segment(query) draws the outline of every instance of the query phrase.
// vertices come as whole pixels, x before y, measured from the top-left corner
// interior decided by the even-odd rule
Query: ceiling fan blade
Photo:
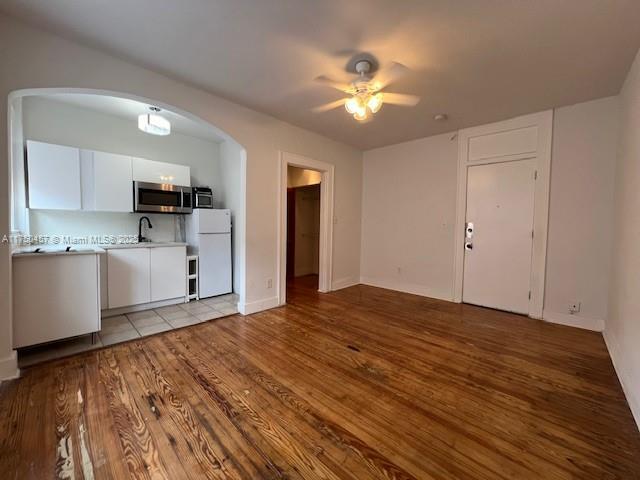
[[[315,113],[321,113],[340,107],[344,105],[347,99],[348,98],[344,98],[339,100],[338,100],[321,105],[313,108],[312,111]]]
[[[393,82],[394,82],[409,72],[409,68],[397,62],[393,62],[385,67],[379,70],[375,75],[373,81],[373,85],[376,90],[380,90],[384,88]]]
[[[322,84],[336,89],[346,93],[351,93],[352,87],[350,84],[333,80],[325,76],[320,76],[315,79],[315,81]]]
[[[414,106],[416,105],[421,101],[419,96],[405,94],[391,93],[383,92],[383,103],[404,106]]]

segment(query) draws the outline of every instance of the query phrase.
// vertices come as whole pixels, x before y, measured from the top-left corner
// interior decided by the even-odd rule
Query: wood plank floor
[[[97,478],[370,479],[640,479],[640,437],[614,372],[601,335],[471,306],[460,305],[369,287],[359,286],[320,296],[302,280],[289,291],[289,306],[246,317],[229,317],[32,367],[18,380],[0,386],[0,479]]]

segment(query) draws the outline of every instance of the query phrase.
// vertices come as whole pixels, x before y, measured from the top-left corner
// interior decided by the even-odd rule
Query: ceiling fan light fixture
[[[420,100],[418,96],[381,91],[407,73],[408,68],[401,64],[394,62],[382,69],[378,69],[378,65],[371,55],[361,54],[348,63],[347,70],[351,73],[356,72],[359,77],[348,83],[333,80],[324,76],[317,77],[316,81],[345,93],[348,97],[321,105],[311,110],[317,113],[326,112],[342,106],[358,121],[365,121],[371,119],[385,104],[409,107],[414,107]]]
[[[367,112],[366,105],[365,105],[361,103],[355,113],[359,116],[361,117],[365,117],[367,116]]]
[[[382,106],[383,102],[383,93],[379,92],[375,94],[370,96],[367,100],[367,106],[371,112],[375,114],[379,111]]]
[[[355,114],[361,106],[361,103],[359,98],[354,96],[350,98],[345,102],[345,107],[348,113],[353,114]]]
[[[368,119],[368,113],[366,107],[362,106],[364,107],[358,109],[353,115],[356,120],[360,121],[364,121]]]
[[[142,114],[138,116],[138,128],[142,131],[153,135],[164,136],[169,135],[171,131],[171,126],[170,121],[158,114],[161,110],[157,107],[150,107],[150,110],[154,113]]]

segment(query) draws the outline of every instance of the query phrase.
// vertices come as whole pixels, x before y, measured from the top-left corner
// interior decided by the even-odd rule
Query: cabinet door
[[[113,308],[148,303],[150,299],[150,257],[148,248],[129,248],[125,249],[108,249],[108,294],[109,308]]]
[[[176,185],[187,186],[191,186],[190,167],[181,165],[173,164],[168,164],[172,166],[171,167],[172,172],[172,176],[174,176],[174,181]]]
[[[154,183],[161,183],[185,186],[190,186],[190,168],[186,166],[169,163],[150,160],[142,158],[133,158],[132,163],[133,180],[138,181]]]
[[[131,157],[122,155],[95,151],[93,154],[93,181],[95,200],[95,210],[101,211],[120,212],[133,212],[133,191],[132,176]]]
[[[178,247],[160,247],[150,248],[151,290],[151,301],[157,301],[171,299],[186,296],[186,247],[180,246]]]
[[[39,256],[21,256],[13,257],[13,340],[13,347],[18,348],[85,334],[100,331],[100,306],[98,280],[98,255],[45,255]]]
[[[77,148],[28,140],[27,145],[27,155],[29,198],[29,207],[33,209],[81,210],[80,165],[80,154]]]

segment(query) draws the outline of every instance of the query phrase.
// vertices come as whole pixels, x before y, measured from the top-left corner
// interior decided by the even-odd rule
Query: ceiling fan
[[[371,119],[372,115],[379,111],[384,103],[403,106],[414,106],[419,103],[420,97],[412,95],[384,92],[382,90],[408,72],[408,68],[398,62],[393,62],[388,66],[377,72],[374,76],[369,75],[373,68],[371,60],[363,59],[355,62],[355,70],[360,76],[350,83],[335,81],[325,76],[321,76],[314,79],[318,82],[344,92],[350,96],[311,109],[318,114],[343,106],[357,120],[362,122]]]

